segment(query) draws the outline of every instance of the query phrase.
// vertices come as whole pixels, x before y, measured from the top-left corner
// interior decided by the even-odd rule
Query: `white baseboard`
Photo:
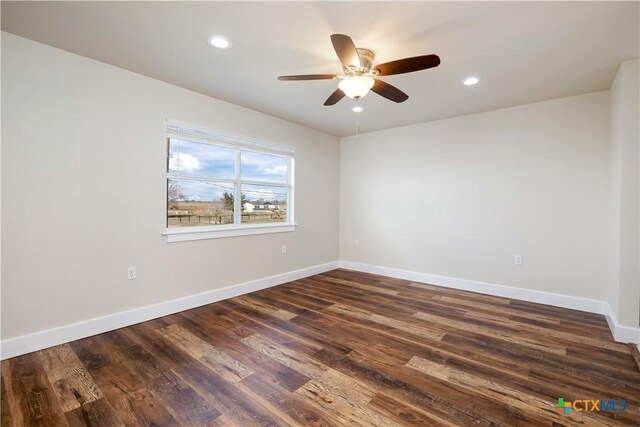
[[[613,336],[616,342],[640,344],[640,328],[619,325],[615,316],[608,304],[604,301],[597,300],[501,285],[429,274],[393,268],[346,261],[339,261],[339,267],[347,269],[386,276],[444,287],[521,300],[605,315]]]
[[[639,345],[640,350],[640,327],[637,328],[621,325],[618,322],[617,317],[609,305],[607,303],[607,313],[604,314],[615,341],[623,343],[633,343]]]
[[[600,314],[607,314],[606,305],[603,301],[533,290],[469,280],[423,273],[387,267],[376,266],[340,260],[339,265],[343,268],[424,283],[450,288],[515,299],[561,307]]]
[[[264,289],[295,280],[339,268],[348,269],[445,287],[516,299],[605,315],[614,339],[619,342],[640,344],[640,329],[619,324],[615,315],[607,303],[602,301],[469,280],[429,274],[387,267],[344,261],[335,261],[226,287],[147,306],[120,312],[1,341],[0,346],[0,359],[2,360],[79,339],[117,329],[237,296]]]
[[[278,285],[338,268],[338,261],[327,263],[230,286],[155,304],[116,313],[38,332],[13,338],[2,340],[0,360],[2,360],[79,339],[117,329],[171,314],[241,295]]]

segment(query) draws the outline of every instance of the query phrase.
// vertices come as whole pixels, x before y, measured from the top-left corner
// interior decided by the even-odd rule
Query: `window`
[[[285,231],[293,231],[293,180],[294,152],[292,148],[246,141],[232,137],[214,134],[169,124],[168,129],[167,160],[167,190],[166,233],[170,241],[177,241]]]

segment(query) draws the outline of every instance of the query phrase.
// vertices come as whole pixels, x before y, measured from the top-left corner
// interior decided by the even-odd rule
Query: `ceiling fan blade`
[[[381,64],[375,66],[374,69],[380,70],[379,71],[378,75],[383,76],[399,74],[413,72],[436,67],[440,64],[440,59],[437,55],[431,54],[433,55],[426,55],[402,59]]]
[[[333,34],[331,37],[332,44],[344,68],[349,68],[349,66],[355,66],[356,68],[360,68],[360,61],[356,47],[353,41],[349,36],[341,34]]]
[[[311,80],[316,80],[333,79],[337,77],[335,74],[315,74],[311,75],[301,75],[279,76],[278,80],[284,81],[288,81]]]
[[[409,97],[408,95],[397,88],[381,80],[376,79],[374,85],[371,90],[379,95],[397,103],[405,102]]]
[[[340,89],[336,89],[329,97],[325,102],[324,104],[325,106],[329,106],[334,105],[339,101],[345,96],[345,93]]]

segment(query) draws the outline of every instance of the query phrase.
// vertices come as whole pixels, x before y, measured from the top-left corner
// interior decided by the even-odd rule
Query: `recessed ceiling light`
[[[353,107],[352,111],[358,113],[363,111],[363,108],[360,106],[356,106],[354,107]]]
[[[222,36],[218,35],[212,35],[207,39],[207,43],[212,46],[218,48],[223,49],[227,49],[231,47],[231,42],[226,38]]]
[[[475,77],[470,77],[466,79],[463,81],[464,85],[469,86],[477,84],[479,81],[479,79]]]

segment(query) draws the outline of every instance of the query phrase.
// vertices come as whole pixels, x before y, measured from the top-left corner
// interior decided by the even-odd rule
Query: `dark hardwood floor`
[[[603,316],[514,300],[499,298],[344,270],[334,271],[8,360],[2,362],[2,426],[42,425],[47,426],[250,426],[257,425],[342,426],[483,426],[640,425],[640,375],[628,345],[614,343]],[[559,397],[568,400],[625,400],[627,409],[619,412],[570,410],[566,416],[556,405]]]

